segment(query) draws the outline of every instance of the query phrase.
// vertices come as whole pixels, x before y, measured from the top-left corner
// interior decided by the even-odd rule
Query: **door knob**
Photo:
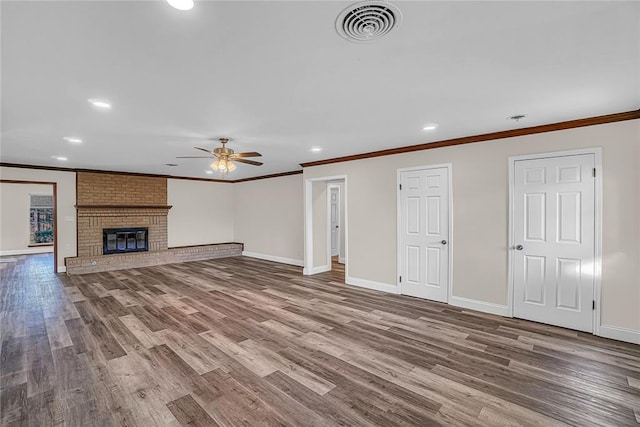
[[[520,251],[523,250],[523,246],[522,245],[518,245],[514,247],[516,248],[515,249]]]
[[[447,241],[446,240],[442,240],[441,243],[442,245],[446,245],[447,243]]]

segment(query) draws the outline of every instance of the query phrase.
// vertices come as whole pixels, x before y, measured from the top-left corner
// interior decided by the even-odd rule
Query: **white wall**
[[[234,192],[234,237],[237,242],[244,243],[245,254],[258,257],[302,266],[304,254],[303,189],[302,174],[294,175],[245,182],[233,184]]]
[[[53,246],[41,246],[29,247],[30,241],[30,195],[53,195],[53,185],[48,185],[5,183],[0,183],[0,255],[12,255],[53,252]]]
[[[179,179],[167,179],[167,195],[168,205],[174,206],[169,210],[168,219],[168,246],[173,247],[230,242],[234,241],[234,223],[233,184]]]
[[[57,262],[58,272],[62,272],[66,271],[64,264],[64,257],[75,257],[77,252],[76,239],[76,212],[75,208],[76,198],[76,172],[69,172],[29,169],[5,167],[0,167],[0,179],[9,180],[13,180],[47,182],[57,182],[57,237],[56,235],[58,253],[57,254]]]
[[[508,186],[508,156],[602,146],[604,181],[602,307],[602,324],[623,330],[640,331],[640,166],[640,120],[628,121],[532,135],[319,166],[304,169],[304,179],[340,175],[348,175],[349,247],[348,260],[350,277],[396,286],[396,193],[397,168],[401,168],[449,162],[453,164],[453,295],[501,306],[507,306]]]

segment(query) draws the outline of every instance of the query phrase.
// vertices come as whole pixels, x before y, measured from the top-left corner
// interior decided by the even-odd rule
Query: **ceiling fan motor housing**
[[[218,147],[213,150],[214,154],[222,156],[229,156],[233,154],[234,152],[234,150],[224,147]]]

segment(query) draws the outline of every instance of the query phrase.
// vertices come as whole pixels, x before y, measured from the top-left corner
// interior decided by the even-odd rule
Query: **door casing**
[[[513,254],[515,243],[514,222],[515,182],[515,161],[572,156],[584,154],[594,154],[596,173],[594,187],[594,201],[595,205],[594,220],[595,225],[594,236],[594,292],[595,310],[593,310],[593,335],[600,335],[601,311],[602,242],[602,156],[602,149],[598,147],[563,151],[529,154],[509,157],[509,201],[508,246],[508,314],[513,318],[514,310],[514,258]]]
[[[312,183],[320,181],[328,182],[331,181],[343,181],[344,201],[344,226],[345,240],[344,244],[345,264],[345,281],[349,282],[348,243],[348,176],[346,175],[336,175],[334,176],[328,176],[313,178],[308,178],[304,180],[304,244],[304,260],[303,275],[312,275],[321,272],[314,269],[313,264],[313,242],[314,238],[313,231],[313,214]]]
[[[57,204],[57,182],[47,181],[40,181],[18,180],[0,179],[0,183],[15,184],[27,184],[48,185],[52,185],[53,217],[53,230],[54,236],[53,249],[54,264],[53,269],[54,273],[58,273],[58,222],[57,213],[58,209]]]
[[[333,265],[331,260],[333,256],[331,244],[332,223],[331,218],[331,196],[333,190],[337,190],[338,198],[337,202],[338,210],[338,223],[340,226],[340,209],[342,208],[340,205],[340,185],[331,182],[327,184],[327,224],[328,228],[327,237],[327,246],[328,254],[327,258],[329,261],[330,268]],[[338,233],[336,245],[338,252],[338,257],[340,253],[340,229]]]
[[[397,287],[400,294],[402,294],[402,284],[400,281],[400,275],[402,259],[401,238],[402,217],[401,208],[401,193],[400,188],[402,172],[443,168],[447,169],[448,180],[449,184],[448,193],[448,214],[449,226],[447,240],[447,247],[449,263],[448,268],[447,299],[446,303],[450,303],[453,291],[453,195],[452,167],[452,163],[444,163],[440,164],[426,165],[397,169],[397,181],[396,185],[397,197],[397,216],[396,220],[397,226],[397,250],[396,279]]]

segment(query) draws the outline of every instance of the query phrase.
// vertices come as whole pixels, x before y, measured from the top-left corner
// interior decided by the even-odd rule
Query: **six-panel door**
[[[400,192],[400,285],[401,293],[442,302],[447,302],[449,279],[449,187],[448,168],[439,168],[400,172],[400,181],[402,188]]]
[[[592,309],[594,278],[594,247],[595,224],[594,181],[593,172],[595,163],[594,154],[568,156],[516,161],[514,172],[514,191],[513,218],[514,244],[512,248],[514,264],[514,316],[521,318],[588,332],[592,332]]]

